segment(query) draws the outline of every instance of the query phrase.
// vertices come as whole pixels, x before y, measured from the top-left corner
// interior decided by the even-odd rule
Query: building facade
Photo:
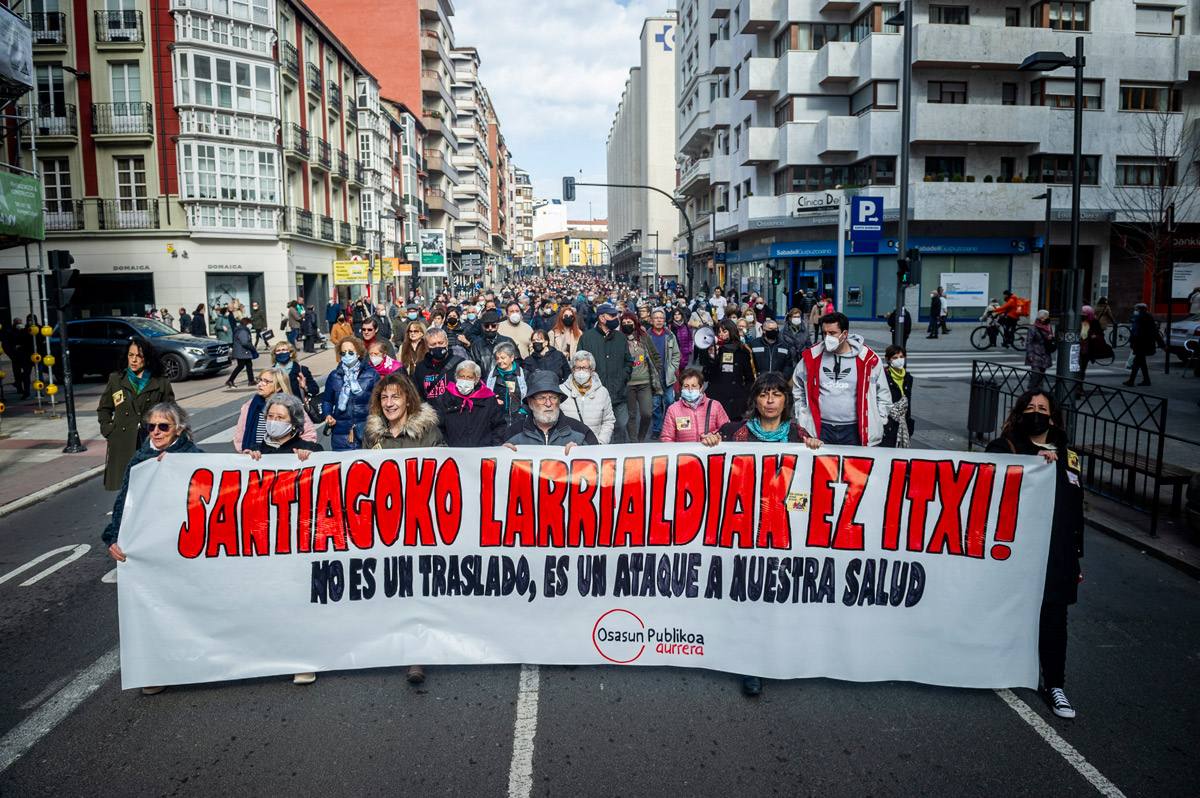
[[[478,77],[479,57],[475,48],[458,48],[451,53],[454,70],[454,95],[457,113],[453,129],[460,145],[451,158],[460,176],[454,197],[461,215],[455,224],[455,232],[461,245],[463,257],[462,266],[463,273],[477,279],[482,278],[495,261],[496,251],[492,243],[492,201],[495,190],[493,175],[495,167],[489,149],[487,118],[491,114],[490,99]]]
[[[564,269],[590,269],[607,274],[609,264],[605,252],[607,231],[601,230],[569,230],[550,232],[535,238],[535,246],[538,271],[543,276],[547,276],[556,271]]]
[[[641,57],[639,65],[631,69],[606,144],[608,183],[647,185],[670,193],[675,185],[676,119],[672,110],[675,105],[676,17],[670,14],[646,19],[641,30]],[[679,228],[679,214],[665,195],[645,190],[608,188],[609,238],[614,272],[619,279],[630,280],[643,278],[647,281],[657,275],[670,280],[679,279],[677,260],[672,257],[672,243]]]
[[[1186,144],[1197,132],[1183,127],[1200,91],[1200,48],[1188,10],[1107,0],[1084,3],[1022,3],[994,8],[913,2],[913,65],[909,243],[923,251],[919,285],[905,296],[913,310],[927,311],[929,292],[949,273],[985,274],[990,297],[1009,287],[1055,310],[1063,307],[1068,248],[1074,84],[1069,69],[1054,73],[1022,72],[1020,62],[1036,51],[1073,52],[1076,36],[1086,38],[1081,255],[1085,299],[1107,294],[1125,306],[1148,295],[1149,281],[1142,267],[1125,268],[1119,228],[1138,221],[1129,211],[1156,180],[1197,180],[1188,162],[1163,168],[1145,133],[1159,127],[1160,139]],[[877,318],[896,302],[895,226],[900,142],[902,35],[890,21],[898,11],[897,3],[787,3],[752,0],[694,0],[682,4],[675,46],[680,199],[697,222],[697,257],[707,285],[772,293],[781,314],[801,289],[829,294],[853,318]],[[887,210],[884,240],[877,255],[848,251],[841,277],[836,267],[838,210],[855,192],[882,197]],[[1046,189],[1051,189],[1052,220],[1046,270],[1041,269]],[[954,312],[976,317],[983,308],[960,308]]]
[[[513,168],[513,202],[510,219],[512,232],[511,247],[514,266],[522,273],[527,273],[529,267],[536,265],[534,246],[533,222],[534,218],[534,203],[533,188],[529,173],[518,167]]]

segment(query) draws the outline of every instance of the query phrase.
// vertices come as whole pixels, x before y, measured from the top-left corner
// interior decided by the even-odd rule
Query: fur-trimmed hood
[[[405,438],[415,441],[423,439],[439,426],[439,416],[432,406],[427,403],[422,403],[417,413],[407,418],[397,438]],[[385,439],[392,437],[388,428],[386,420],[382,415],[371,415],[366,422],[365,437],[369,446],[375,446]]]

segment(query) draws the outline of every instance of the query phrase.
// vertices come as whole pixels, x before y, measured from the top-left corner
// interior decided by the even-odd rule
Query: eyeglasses
[[[156,430],[165,433],[170,431],[175,426],[171,423],[167,422],[152,423],[148,422],[143,425],[148,434]]]
[[[424,334],[419,328],[413,328],[407,333],[411,336],[420,336]]]

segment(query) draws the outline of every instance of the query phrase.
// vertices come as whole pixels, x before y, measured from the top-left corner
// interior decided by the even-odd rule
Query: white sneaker
[[[310,672],[306,673],[296,673],[293,678],[293,683],[297,685],[306,685],[314,683],[317,678],[317,674],[314,672]]]
[[[1048,701],[1055,715],[1062,718],[1071,719],[1076,718],[1076,712],[1066,696],[1063,688],[1050,688],[1047,694]]]

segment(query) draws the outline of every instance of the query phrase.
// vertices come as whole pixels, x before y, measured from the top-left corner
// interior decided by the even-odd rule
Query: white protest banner
[[[1054,467],[1036,458],[971,453],[830,447],[812,452],[799,445],[723,444],[715,448],[658,444],[577,448],[566,457],[557,447],[404,450],[315,454],[304,463],[291,456],[171,455],[133,468],[119,541],[129,558],[118,570],[123,687],[178,684],[315,671],[402,665],[499,663],[680,665],[778,678],[823,677],[856,680],[905,680],[964,687],[1036,686],[1037,636],[1055,484]]]

